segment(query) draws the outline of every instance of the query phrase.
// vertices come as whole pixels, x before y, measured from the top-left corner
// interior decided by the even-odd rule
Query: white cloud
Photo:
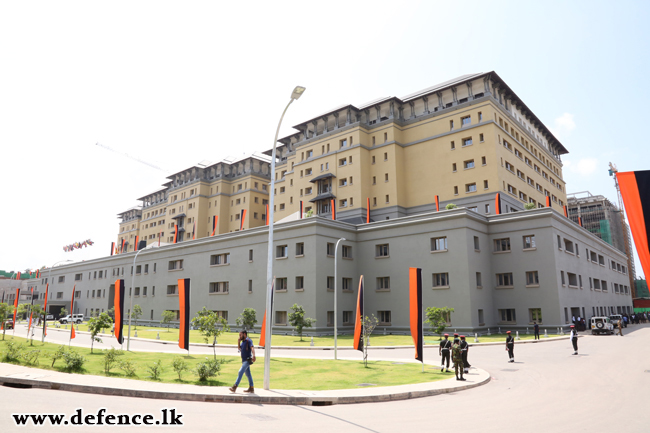
[[[594,158],[583,158],[574,163],[569,160],[564,161],[564,168],[569,170],[574,173],[584,176],[587,176],[592,174],[597,170],[599,163],[598,159]]]
[[[574,119],[574,115],[569,113],[564,113],[563,115],[555,119],[555,124],[556,128],[565,129],[568,131],[572,131],[576,126]]]

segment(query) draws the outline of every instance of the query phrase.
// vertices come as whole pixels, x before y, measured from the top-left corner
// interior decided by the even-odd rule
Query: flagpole
[[[266,311],[271,311],[271,297],[273,273],[273,233],[274,219],[273,215],[275,178],[276,154],[276,148],[279,132],[284,116],[292,102],[300,97],[305,90],[304,87],[297,86],[292,92],[291,99],[284,109],[277,127],[272,152],[270,176],[271,180],[269,195],[269,209],[267,216],[269,223],[267,261],[267,280],[266,303]],[[265,338],[264,365],[264,381],[263,390],[270,390],[270,367],[271,345],[271,322],[272,324],[271,314],[269,314],[266,321]]]
[[[130,345],[130,338],[131,320],[134,290],[134,281],[136,270],[135,268],[136,264],[136,259],[140,252],[145,251],[144,250],[138,250],[135,255],[133,263],[132,276],[132,284],[130,290],[130,305],[128,314],[129,316],[128,328],[127,339],[127,351],[129,351]],[[137,249],[137,244],[135,248]]]
[[[347,240],[344,238],[340,238],[337,242],[335,246],[334,261],[335,259],[334,268],[334,356],[335,360],[337,360],[337,291],[338,293],[337,286],[337,264],[338,262],[337,257],[338,247],[340,242]]]

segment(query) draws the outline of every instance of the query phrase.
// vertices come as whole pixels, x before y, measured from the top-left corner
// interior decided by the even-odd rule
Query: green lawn
[[[369,339],[371,346],[391,346],[412,345],[413,341],[411,335],[384,335],[381,329]],[[169,341],[178,341],[178,329],[159,328],[138,326],[137,333],[139,338],[155,339],[159,334],[160,340]],[[311,337],[303,337],[303,342],[296,336],[273,335],[272,340],[273,346],[285,346],[308,347],[311,343]],[[238,340],[238,332],[229,332],[221,335],[217,340],[217,344],[229,344],[236,345]],[[334,339],[332,335],[323,337],[314,337],[314,346],[334,346]],[[493,334],[489,336],[479,336],[479,343],[501,341],[505,342],[506,334]],[[340,335],[337,342],[338,346],[352,346],[353,335]],[[190,343],[204,343],[204,340],[198,331],[192,330],[190,334]],[[440,341],[437,336],[425,336],[424,343],[431,345],[437,345]],[[256,346],[259,341],[259,334],[250,333],[250,336]],[[520,339],[533,339],[532,330],[530,335],[520,332]],[[467,341],[474,344],[474,335],[467,335]],[[80,331],[87,331],[87,325],[83,324],[78,326]],[[131,337],[135,335],[133,324],[131,330]],[[124,334],[126,335],[128,326],[124,325]],[[556,334],[549,334],[549,337],[556,337]]]
[[[425,365],[425,372],[421,373],[421,364],[394,364],[390,362],[369,362],[368,368],[364,368],[362,361],[345,361],[274,358],[271,361],[271,387],[277,389],[326,390],[333,389],[358,389],[358,384],[367,383],[384,386],[429,382],[451,378],[454,373],[442,373]],[[126,352],[119,358],[131,360],[137,364],[137,371],[134,379],[151,381],[146,366],[159,359],[163,362],[164,370],[160,382],[215,386],[231,386],[234,382],[242,360],[238,357],[217,357],[225,359],[220,376],[203,383],[198,381],[198,376],[192,372],[186,372],[180,382],[172,367],[172,360],[179,355],[170,354],[138,352]],[[59,345],[51,343],[42,343],[36,340],[31,347],[26,339],[7,335],[5,341],[0,341],[0,356],[3,361],[6,350],[7,342],[12,341],[25,344],[27,350],[41,349],[41,356],[37,368],[63,371],[63,362],[59,359],[52,368],[52,360],[44,356],[57,350]],[[90,349],[82,348],[72,348],[87,358],[82,374],[105,376],[102,351],[96,349],[92,355]],[[263,376],[263,363],[261,358],[252,366],[252,373],[258,387],[261,387]],[[205,355],[183,356],[193,368],[200,361],[205,360]],[[119,368],[115,367],[108,376],[127,378]],[[248,386],[245,377],[240,386]],[[22,360],[20,365],[27,365]],[[371,360],[373,352],[369,352]]]

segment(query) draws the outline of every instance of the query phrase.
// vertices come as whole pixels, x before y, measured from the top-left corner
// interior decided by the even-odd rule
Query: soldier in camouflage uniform
[[[467,380],[463,378],[464,367],[462,357],[462,351],[460,345],[459,339],[456,338],[452,347],[452,359],[454,364],[456,379],[462,381]],[[460,372],[460,379],[459,376],[459,370]]]

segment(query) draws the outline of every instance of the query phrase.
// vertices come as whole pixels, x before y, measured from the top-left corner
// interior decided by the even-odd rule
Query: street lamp
[[[335,360],[337,360],[337,291],[338,293],[337,286],[337,262],[338,262],[337,258],[337,254],[339,243],[346,240],[345,238],[341,238],[335,243],[334,261],[335,259],[334,266],[334,348]]]
[[[51,271],[54,266],[61,263],[71,262],[74,260],[68,259],[67,260],[63,260],[55,263],[48,269],[48,274],[47,283],[48,285],[51,280]],[[44,322],[48,321],[47,320],[47,311],[44,311]],[[44,342],[45,334],[45,332],[43,332],[42,337],[42,342]],[[73,312],[73,311],[69,312],[72,316]]]
[[[273,270],[273,249],[274,203],[275,172],[276,152],[276,146],[280,127],[284,116],[287,110],[293,101],[299,99],[306,89],[306,87],[296,86],[291,95],[291,99],[285,108],[279,121],[275,136],[273,143],[271,167],[271,181],[269,195],[269,233],[268,246],[267,269],[267,283],[266,304],[267,318],[266,316],[264,362],[264,381],[263,388],[268,391],[270,387],[270,364],[272,313],[271,309]]]
[[[131,322],[132,310],[134,291],[135,287],[134,286],[134,281],[136,270],[136,259],[139,254],[147,249],[151,249],[155,247],[155,244],[151,244],[150,246],[136,252],[133,263],[132,278],[132,283],[130,289],[130,296],[129,317],[127,339],[127,351],[129,351],[130,345],[130,334]],[[137,244],[136,247],[137,249]]]

